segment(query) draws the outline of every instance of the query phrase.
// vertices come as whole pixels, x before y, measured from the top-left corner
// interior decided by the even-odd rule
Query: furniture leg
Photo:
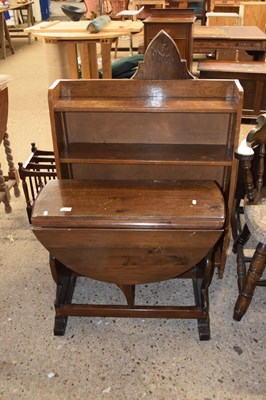
[[[209,300],[208,289],[210,285],[212,279],[213,273],[214,268],[210,258],[206,256],[206,259],[200,264],[202,265],[197,266],[196,277],[192,279],[193,283],[195,301],[196,305],[202,309],[204,315],[198,319],[198,326],[199,336],[200,340],[210,340],[210,332],[209,309]]]
[[[34,24],[34,20],[32,8],[32,4],[28,4],[30,5],[26,6],[27,12],[27,23],[28,27],[33,26]],[[31,33],[28,33],[28,43],[31,44]],[[37,40],[37,37],[35,37],[35,40]]]
[[[112,78],[111,61],[111,56],[110,58],[111,50],[111,41],[108,39],[101,41],[101,47],[102,63],[103,79],[110,79]]]
[[[260,279],[265,268],[266,262],[266,244],[259,243],[257,247],[252,260],[248,271],[246,276],[245,283],[244,287],[242,291],[239,295],[235,306],[233,318],[239,322],[245,314],[251,302],[255,288],[257,283]]]
[[[78,60],[77,47],[75,42],[68,42],[70,43],[66,43],[68,57],[69,63],[69,78],[72,79],[77,79],[79,78],[78,67]]]
[[[90,79],[91,77],[90,63],[90,59],[88,43],[84,42],[79,44],[79,48],[81,64],[81,75],[82,79]]]
[[[242,292],[245,282],[246,272],[246,268],[244,252],[243,245],[241,244],[240,243],[237,247],[237,259],[236,257],[237,264],[237,268],[238,284],[238,288],[240,294]]]
[[[97,48],[97,44],[92,42],[93,43],[88,43],[89,58],[90,70],[91,78],[93,79],[97,79],[99,78],[98,67]],[[102,56],[102,62],[104,65],[104,60]],[[109,60],[110,58],[110,52],[109,54]],[[111,51],[110,49],[109,51]]]
[[[1,162],[0,165],[0,200],[2,200],[5,206],[5,212],[7,213],[11,213],[12,211],[12,209],[10,205],[10,194],[9,189],[5,181],[1,167]]]
[[[247,242],[250,236],[250,232],[247,225],[245,224],[242,230],[242,231],[235,242],[234,241],[233,247],[233,251],[235,254],[237,253],[238,245],[244,246]]]
[[[15,180],[15,184],[13,185],[15,197],[19,197],[20,193],[19,186],[18,188],[19,180],[18,173],[14,165],[12,153],[10,144],[9,137],[8,133],[5,133],[3,140],[3,142],[5,150],[6,157],[8,165],[8,178],[12,180]]]
[[[55,258],[50,256],[50,265],[54,279],[56,280],[57,285],[55,305],[56,314],[55,319],[54,330],[54,334],[60,336],[64,335],[67,323],[68,316],[62,316],[60,313],[60,307],[65,304],[70,304],[73,296],[76,281],[77,277],[73,272],[66,267]]]
[[[68,56],[68,50],[66,42],[55,41],[57,40],[46,39],[45,42],[50,44],[45,46],[47,63],[48,67],[48,81],[49,85],[53,83],[58,78],[62,79],[66,79],[71,78],[70,73],[70,68],[69,64],[70,62]]]
[[[117,283],[117,285],[121,291],[122,291],[126,298],[128,306],[130,307],[134,307],[135,301],[135,285],[118,285]]]
[[[238,199],[236,200],[235,198],[234,203],[234,204],[232,208],[233,211],[231,217],[231,224],[232,234],[234,241],[236,241],[241,232],[240,210],[241,209],[240,204],[240,200]]]
[[[12,43],[10,35],[7,24],[6,23],[5,16],[4,18],[4,35],[12,54],[14,54],[15,53]],[[5,44],[5,39],[4,42],[4,47],[6,47]]]
[[[4,20],[5,21],[4,13],[0,12],[0,46],[2,50],[2,59],[5,59],[6,57],[6,53],[5,38]]]
[[[130,55],[133,56],[133,37],[131,33],[129,37],[130,45]]]
[[[24,177],[23,179],[20,172],[20,176],[22,182],[22,186],[26,202],[26,210],[29,222],[31,223],[32,206],[30,202],[30,199],[28,187]],[[20,162],[18,163],[19,167],[19,172],[23,167],[23,163]]]

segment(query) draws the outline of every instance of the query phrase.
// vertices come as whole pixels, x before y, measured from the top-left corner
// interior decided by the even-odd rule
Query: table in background
[[[27,12],[27,23],[28,27],[34,25],[34,20],[32,11],[32,7],[33,1],[27,1],[23,3],[18,3],[12,4],[7,8],[0,8],[0,48],[2,51],[2,58],[5,59],[6,57],[6,40],[13,55],[14,51],[12,44],[11,37],[10,33],[14,32],[23,31],[23,29],[17,27],[13,28],[8,28],[6,21],[5,14],[6,11],[16,11],[25,9]],[[27,35],[30,44],[31,39],[31,35],[30,31]],[[17,38],[17,35],[13,36]]]
[[[103,79],[112,79],[111,60],[111,52],[112,42],[117,38],[122,36],[140,32],[144,24],[140,21],[113,21],[104,28],[99,33],[90,33],[86,28],[89,21],[69,22],[52,21],[54,22],[41,23],[26,29],[27,32],[31,32],[34,36],[42,37],[47,45],[46,47],[48,56],[49,78],[51,82],[59,78],[66,78],[77,79],[80,77],[78,61],[78,56],[80,61],[81,74],[83,79],[97,79],[99,76],[98,70],[97,45],[99,43],[101,47],[102,67]]]
[[[34,25],[34,20],[32,7],[33,3],[33,1],[26,1],[23,3],[18,3],[12,4],[12,2],[8,9],[15,12],[21,12],[22,10],[26,10],[27,18],[27,19],[26,23],[28,27]],[[23,32],[25,28],[19,27],[19,24],[15,24],[15,27],[9,27],[9,31],[11,35],[11,37],[23,37],[28,37],[28,41],[30,44],[31,40],[31,34],[29,33],[23,35],[25,36],[20,35],[18,36],[16,32]]]
[[[0,11],[0,44],[1,58],[4,59],[6,58],[6,40],[12,54],[14,54],[14,51],[11,40],[7,25],[6,23],[5,12],[8,11],[8,8],[2,8],[1,6]]]
[[[219,57],[219,50],[243,50],[254,57],[254,61],[265,61],[266,45],[266,36],[257,26],[201,26],[195,25],[194,28],[193,53],[202,53],[207,54],[215,51],[218,59]]]

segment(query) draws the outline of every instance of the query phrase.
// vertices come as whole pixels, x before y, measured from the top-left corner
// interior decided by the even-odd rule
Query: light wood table
[[[13,54],[14,54],[14,50],[12,44],[11,38],[10,36],[10,32],[15,31],[22,31],[16,27],[13,29],[8,29],[6,22],[5,13],[7,11],[14,11],[26,9],[27,13],[27,23],[28,27],[34,25],[34,21],[33,17],[32,8],[33,1],[27,1],[23,3],[15,3],[10,5],[6,8],[0,8],[0,51],[3,51],[1,56],[4,60],[6,57],[6,41],[8,42],[8,46]],[[29,44],[31,40],[31,36],[30,31],[27,35]]]
[[[91,33],[86,29],[90,21],[68,22],[53,21],[36,25],[25,30],[36,36],[42,37],[48,46],[46,46],[48,58],[49,78],[51,82],[59,78],[68,78],[75,79],[79,78],[78,56],[80,60],[82,78],[87,79],[96,79],[99,77],[98,70],[97,43],[100,44],[101,50],[103,79],[111,79],[112,75],[111,66],[111,50],[112,42],[118,37],[140,32],[143,28],[143,23],[140,21],[113,21],[98,33]]]

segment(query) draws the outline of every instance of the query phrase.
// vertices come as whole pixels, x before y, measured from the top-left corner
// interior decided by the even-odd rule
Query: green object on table
[[[98,32],[111,22],[111,18],[109,16],[105,15],[98,17],[93,20],[88,24],[87,29],[88,30],[92,33],[96,33]]]

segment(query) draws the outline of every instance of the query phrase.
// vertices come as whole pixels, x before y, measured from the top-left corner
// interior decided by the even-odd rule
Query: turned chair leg
[[[262,275],[265,268],[266,262],[266,244],[259,243],[257,247],[253,257],[248,271],[246,276],[245,283],[243,289],[239,295],[235,307],[234,312],[234,316],[233,316],[235,320],[240,321],[245,314],[251,302],[255,288]]]
[[[248,227],[247,224],[245,224],[241,232],[238,236],[233,245],[233,249],[232,249],[234,253],[237,253],[238,247],[240,244],[243,247],[247,242],[250,236],[250,232]]]
[[[233,245],[233,252],[237,254],[237,259],[236,257],[237,264],[237,268],[238,284],[239,294],[242,291],[245,283],[246,273],[246,259],[244,253],[244,246],[248,240],[250,236],[250,232],[247,225],[246,223],[235,241]]]
[[[234,241],[237,241],[238,236],[241,234],[241,223],[240,216],[242,207],[240,205],[241,200],[237,199],[235,199],[233,208],[234,212],[232,212],[231,220],[231,224],[232,234]]]

